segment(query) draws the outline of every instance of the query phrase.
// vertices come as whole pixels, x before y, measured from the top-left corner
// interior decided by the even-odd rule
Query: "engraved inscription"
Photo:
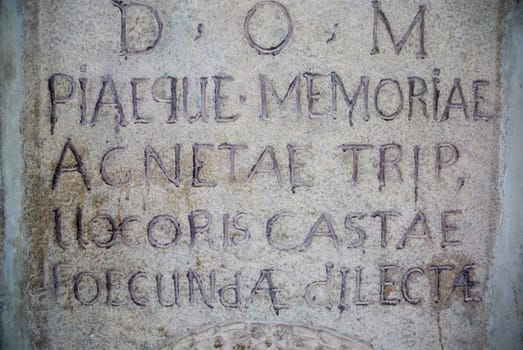
[[[28,159],[29,188],[28,217],[39,222],[30,227],[31,251],[38,257],[37,287],[48,299],[36,294],[34,299],[47,300],[49,325],[63,317],[65,327],[76,327],[84,343],[76,342],[75,347],[131,347],[167,349],[361,349],[382,348],[392,338],[396,348],[415,348],[414,339],[425,337],[420,349],[439,341],[443,349],[449,325],[459,324],[465,316],[472,329],[485,320],[476,316],[488,309],[489,262],[495,227],[497,153],[500,83],[490,54],[482,43],[479,51],[459,41],[474,30],[454,30],[460,15],[449,12],[458,5],[442,2],[376,0],[316,3],[265,0],[234,3],[113,0],[101,5],[102,25],[113,33],[93,44],[91,36],[77,42],[72,53],[38,71],[42,88],[34,102],[40,110],[30,122],[41,129],[26,138],[39,147]],[[84,324],[108,318],[91,329]],[[434,24],[445,23],[445,36]],[[114,334],[124,323],[126,335]],[[50,49],[59,41],[47,38]],[[411,325],[410,313],[421,322]],[[491,39],[491,33],[473,33]],[[440,52],[447,45],[454,50]]]
[[[244,21],[244,33],[249,45],[255,49],[260,54],[268,54],[277,55],[288,43],[292,36],[293,30],[293,26],[291,18],[287,9],[284,5],[276,1],[263,1],[258,3],[248,11]],[[282,13],[286,23],[286,29],[283,38],[279,42],[272,44],[259,43],[252,33],[251,22],[258,11],[262,11],[266,7],[271,7],[276,9]]]
[[[147,53],[153,50],[161,40],[163,32],[163,23],[157,10],[151,5],[144,3],[123,1],[121,0],[112,0],[112,5],[118,8],[120,12],[121,25],[120,28],[120,47],[119,54],[123,55]],[[144,26],[152,24],[146,23],[152,20],[147,17],[152,17],[154,20],[155,31],[147,39],[140,42],[136,39],[133,41],[129,34],[132,30],[128,28],[132,22],[136,23],[140,21],[146,22]],[[132,13],[133,18],[130,17]]]
[[[256,103],[259,107],[258,122],[270,119],[280,119],[282,114],[289,116],[294,115],[296,125],[311,123],[317,119],[335,119],[342,126],[347,120],[350,127],[365,125],[374,120],[387,123],[399,120],[406,125],[414,119],[420,119],[426,124],[448,123],[457,118],[463,118],[467,123],[488,122],[496,119],[490,98],[493,88],[487,79],[457,77],[443,81],[439,78],[441,70],[434,68],[431,80],[418,76],[372,78],[366,75],[348,80],[348,72],[304,72],[283,80],[279,74],[262,73],[243,79],[253,82],[250,88],[257,97]],[[103,75],[95,79],[79,78],[63,73],[55,73],[48,80],[51,134],[64,123],[63,118],[75,119],[82,127],[105,127],[107,122],[102,119],[114,119],[114,128],[117,133],[123,128],[134,128],[139,124],[177,124],[179,114],[190,124],[212,121],[216,123],[236,123],[243,119],[253,117],[232,109],[233,99],[228,92],[242,83],[235,77],[226,73],[209,76],[182,77],[170,76],[132,78],[127,82],[115,81],[111,75]],[[147,104],[163,109],[168,106],[167,118],[162,114],[148,115],[140,109]],[[243,93],[240,97],[240,106],[247,101]],[[124,90],[116,88],[125,84],[131,88]],[[123,104],[123,100],[131,102],[131,109]],[[87,120],[88,113],[92,114],[89,126]],[[69,115],[63,115],[63,110],[70,110]],[[428,118],[431,109],[433,118]]]

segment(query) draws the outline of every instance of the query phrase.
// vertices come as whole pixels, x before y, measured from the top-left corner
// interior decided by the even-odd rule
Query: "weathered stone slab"
[[[25,103],[20,123],[24,163],[23,232],[26,255],[23,294],[31,343],[37,348],[60,349],[313,349],[480,349],[488,341],[487,325],[492,309],[489,289],[493,249],[499,220],[498,172],[501,104],[500,49],[505,2],[423,1],[169,1],[165,0],[111,1],[24,1],[25,35]]]

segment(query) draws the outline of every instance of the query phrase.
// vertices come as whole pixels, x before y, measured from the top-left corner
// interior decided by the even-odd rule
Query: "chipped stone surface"
[[[25,167],[22,229],[26,238],[25,293],[30,339],[37,349],[187,349],[191,348],[258,349],[429,349],[480,349],[487,341],[487,323],[492,310],[488,288],[499,215],[498,172],[501,104],[500,49],[505,2],[421,1],[181,1],[151,0],[127,1],[24,1],[26,37],[24,110],[20,123]]]
[[[174,340],[171,344],[160,347],[159,350],[206,349],[214,348],[235,349],[325,349],[366,350],[372,349],[367,345],[331,331],[312,327],[287,324],[239,323],[233,323],[219,327],[215,327],[191,334],[183,338]]]

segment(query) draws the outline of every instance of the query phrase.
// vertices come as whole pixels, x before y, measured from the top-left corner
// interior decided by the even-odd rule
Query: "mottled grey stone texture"
[[[235,1],[125,1],[0,1],[2,46],[1,92],[3,221],[2,346],[9,348],[81,349],[448,349],[508,348],[520,345],[521,248],[517,206],[521,199],[518,108],[521,103],[520,69],[521,6],[509,1]]]

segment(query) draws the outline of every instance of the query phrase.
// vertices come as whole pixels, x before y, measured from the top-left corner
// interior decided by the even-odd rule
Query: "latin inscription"
[[[469,72],[449,78],[441,66],[410,73],[385,74],[371,71],[308,70],[297,72],[273,70],[246,72],[241,78],[222,70],[209,74],[178,75],[173,72],[123,78],[104,72],[91,73],[86,63],[79,61],[80,71],[57,71],[46,78],[47,129],[55,142],[51,175],[46,184],[54,197],[49,214],[52,230],[47,231],[55,252],[46,272],[53,300],[60,305],[68,303],[83,306],[189,308],[196,304],[214,310],[221,308],[244,310],[255,305],[265,305],[277,315],[297,306],[296,298],[287,298],[292,292],[308,305],[344,314],[348,309],[378,305],[394,307],[428,305],[442,307],[454,299],[467,305],[481,302],[481,281],[476,274],[479,262],[459,250],[465,244],[480,244],[476,234],[468,231],[474,212],[463,204],[448,205],[465,191],[480,191],[475,182],[481,174],[469,172],[464,164],[471,153],[467,144],[441,133],[433,140],[425,142],[423,134],[415,132],[412,140],[398,142],[392,134],[362,139],[357,131],[392,125],[396,128],[410,128],[418,122],[437,131],[458,119],[463,126],[491,128],[497,118],[495,104],[497,83]],[[352,207],[325,204],[325,209],[308,210],[311,206],[320,207],[327,196],[312,195],[299,211],[274,202],[261,211],[239,201],[221,211],[191,204],[181,211],[165,203],[165,209],[151,214],[144,199],[143,210],[128,211],[106,205],[92,194],[100,189],[114,193],[158,187],[180,199],[203,193],[208,204],[218,199],[216,193],[226,190],[231,194],[261,191],[281,197],[312,193],[325,184],[357,195],[361,200]],[[429,58],[426,17],[434,15],[424,4],[412,8],[410,22],[397,24],[379,1],[368,1],[368,59],[384,54],[379,49],[387,44],[395,56],[414,55],[417,60]],[[246,13],[239,29],[253,58],[266,57],[277,60],[298,33],[293,16],[295,10],[278,1],[256,2]],[[162,11],[147,3],[112,0],[111,5],[118,9],[119,43],[116,53],[132,60],[133,56],[152,55],[164,44],[167,21]],[[330,148],[316,141],[277,138],[269,142],[238,142],[236,136],[207,137],[200,127],[228,130],[248,119],[253,127],[284,124],[297,127],[322,125],[347,132]],[[156,253],[189,256],[196,264],[168,266],[156,270],[143,263],[128,262],[126,269],[102,262],[79,265],[70,262],[70,254],[105,256],[147,250],[153,260]],[[287,291],[288,281],[296,281],[296,271],[281,264],[282,256],[291,256],[298,260],[325,249],[341,258],[358,255],[363,262],[351,265],[330,262],[311,267],[316,275],[299,277],[306,282]],[[260,249],[274,257],[272,262],[247,271],[239,263],[202,269],[198,262],[198,252],[206,250],[240,256],[251,249]],[[268,41],[257,33],[258,17],[266,12],[274,14],[285,24]],[[159,128],[171,132],[173,137],[141,141],[124,138],[122,133]],[[195,45],[215,34],[208,23],[198,23],[191,39]],[[438,259],[421,257],[405,264],[402,256],[415,256],[421,247],[438,253]],[[333,22],[331,34],[324,40],[324,45],[335,45],[344,25]],[[372,190],[383,202],[376,206],[365,203],[365,194]],[[390,198],[403,193],[413,205],[406,209]],[[90,150],[85,140],[103,132],[111,137],[93,141],[98,147]],[[91,206],[66,196],[71,191],[91,198]],[[436,191],[446,203],[430,203],[430,191]],[[148,27],[146,35],[132,35],[141,25]],[[180,132],[192,134],[190,142],[179,140]],[[139,13],[143,22],[130,20]],[[490,150],[473,149],[478,155]]]
[[[348,122],[351,127],[356,123],[366,123],[373,119],[385,122],[403,118],[407,123],[416,114],[425,119],[429,123],[444,122],[452,118],[463,118],[468,121],[492,120],[496,117],[486,109],[490,82],[481,78],[464,80],[459,76],[446,83],[450,88],[446,91],[441,91],[440,68],[434,68],[432,77],[409,76],[402,79],[385,77],[372,82],[368,76],[362,76],[349,84],[339,72],[321,73],[305,72],[294,77],[289,84],[286,92],[278,92],[272,85],[273,80],[282,80],[263,73],[250,80],[258,79],[258,86],[252,86],[257,96],[256,105],[259,109],[258,120],[271,119],[271,108],[285,109],[293,103],[294,116],[300,124],[308,119],[327,118]],[[49,98],[51,106],[50,129],[52,133],[62,117],[60,110],[66,107],[71,110],[78,123],[87,127],[95,127],[102,123],[100,116],[111,110],[115,111],[115,130],[134,124],[175,124],[183,119],[190,124],[197,122],[233,123],[239,119],[249,117],[238,113],[225,115],[223,111],[230,97],[223,91],[237,80],[229,75],[197,78],[168,76],[153,78],[146,77],[134,78],[127,82],[117,82],[121,85],[129,85],[130,89],[118,91],[114,80],[109,74],[93,81],[58,72],[49,78]],[[165,117],[144,117],[140,111],[145,105],[167,110]],[[123,94],[127,94],[126,99],[132,102],[131,110],[124,110],[121,100]],[[94,96],[87,96],[87,85],[99,92]],[[197,106],[190,106],[189,96],[197,96]],[[93,111],[88,115],[87,98],[95,103],[89,109]],[[387,99],[394,99],[395,105],[385,107]],[[190,88],[190,82],[197,82],[198,88],[194,90]],[[463,93],[465,85],[470,92],[467,96]],[[354,114],[355,109],[361,110],[357,119]],[[80,102],[75,95],[79,86]],[[147,91],[139,97],[138,90]],[[207,98],[212,94],[212,102]],[[320,110],[318,103],[324,106]],[[181,87],[181,94],[177,94]]]

